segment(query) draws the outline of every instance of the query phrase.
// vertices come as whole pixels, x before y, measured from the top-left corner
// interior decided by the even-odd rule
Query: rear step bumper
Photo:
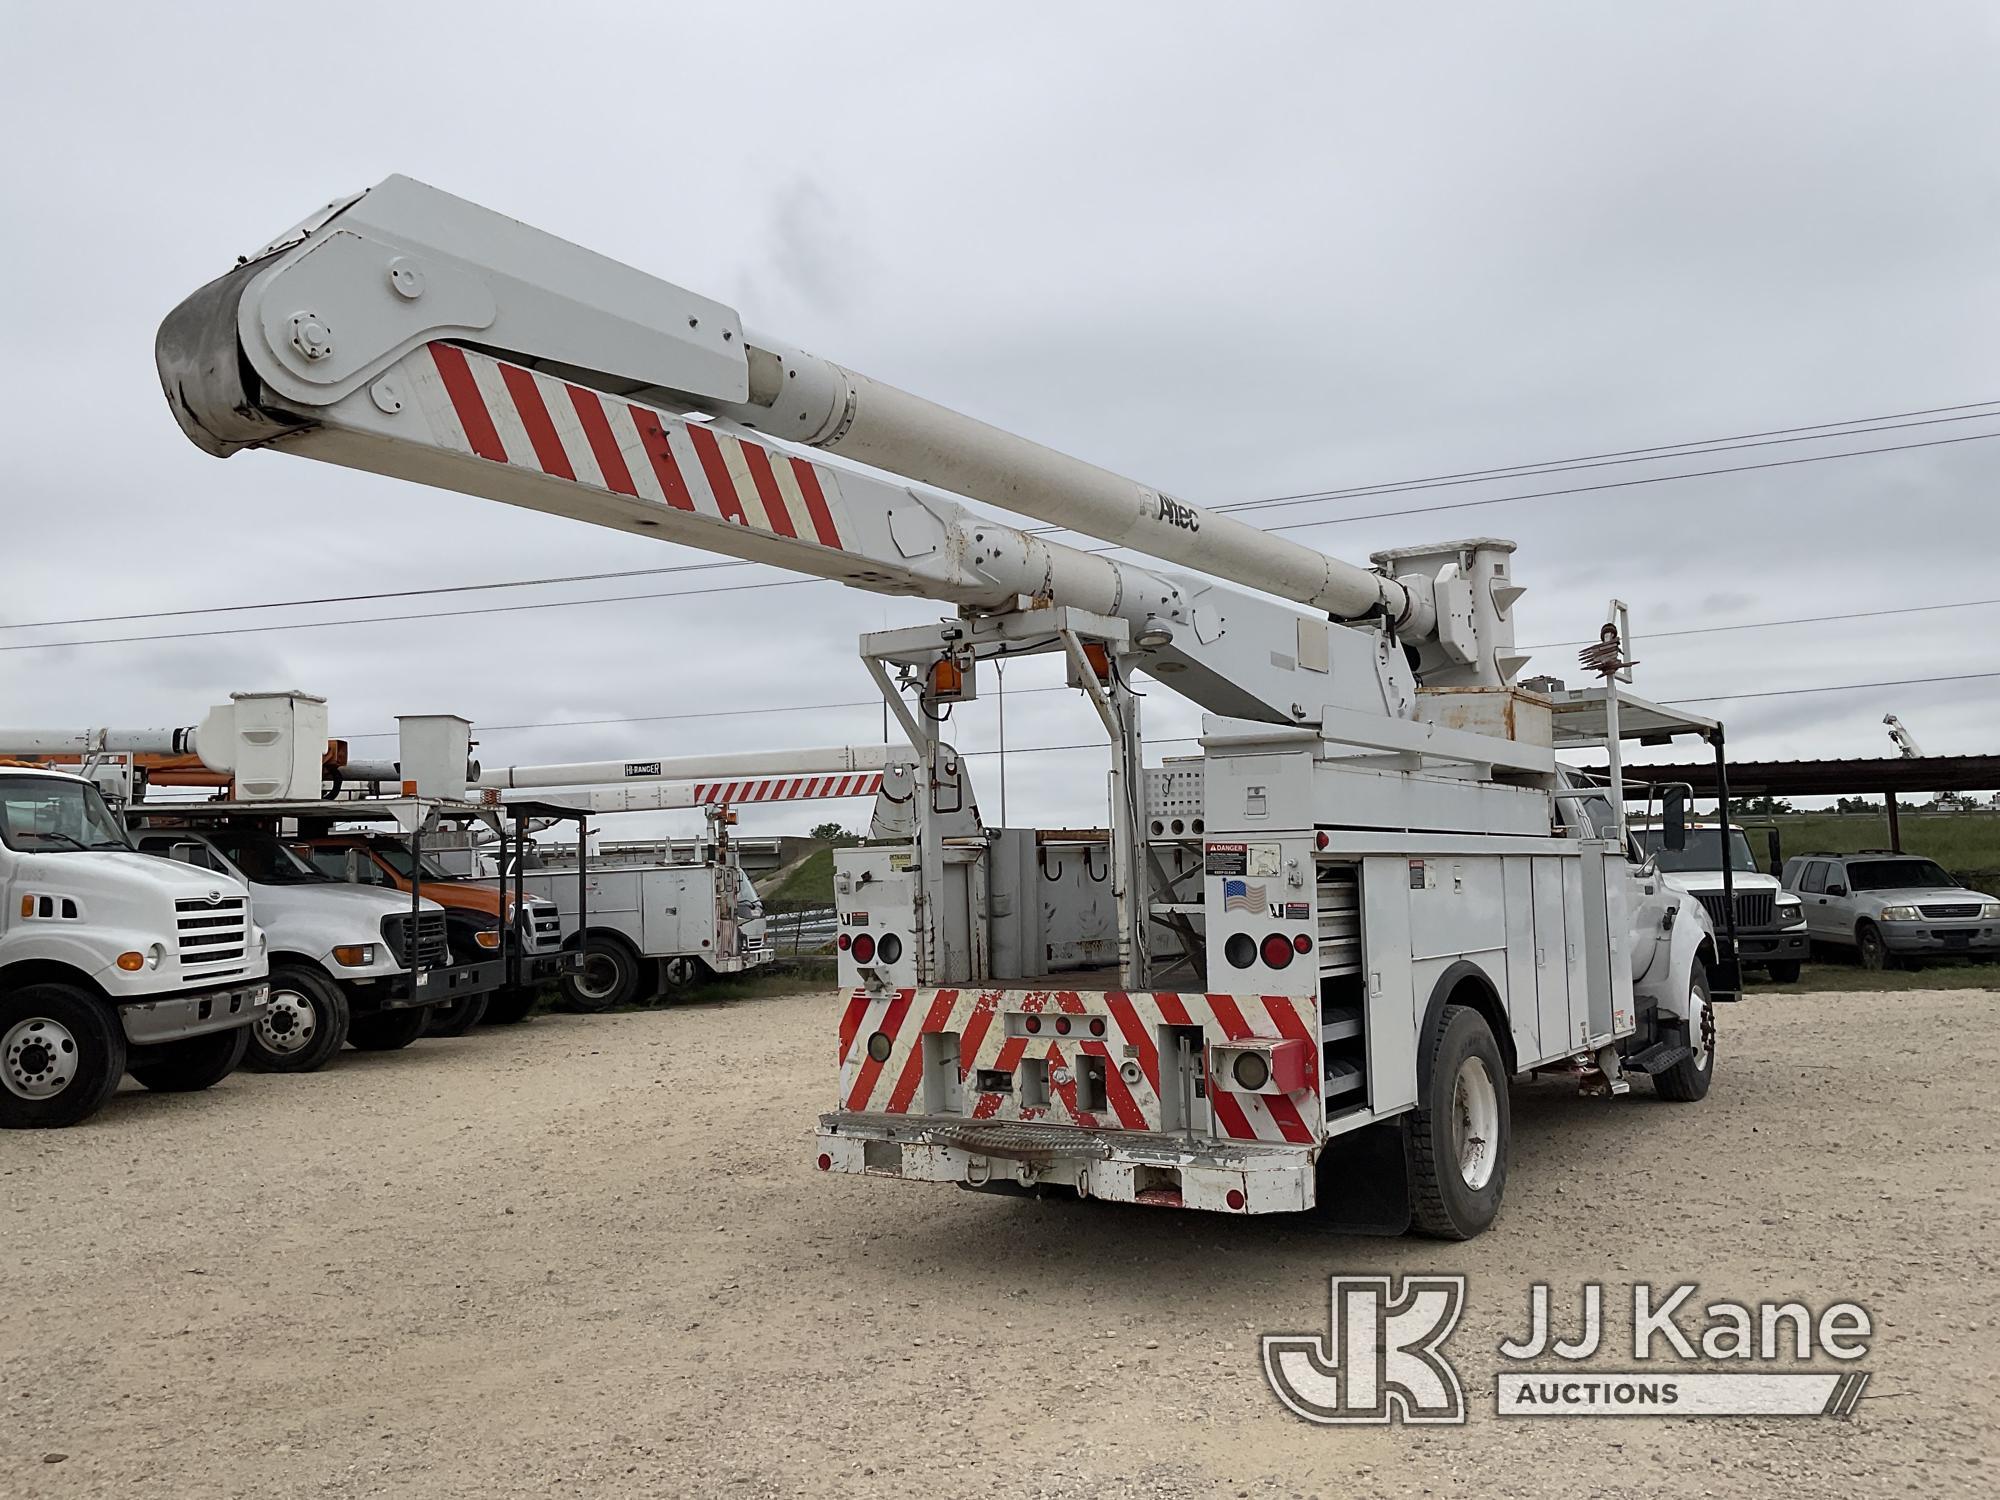
[[[1303,1211],[1314,1206],[1315,1148],[1309,1146],[1227,1142],[1135,1132],[1098,1132],[1071,1128],[840,1112],[821,1116],[816,1140],[820,1170],[934,1182],[1001,1191],[1054,1187],[1109,1201],[1244,1214]]]

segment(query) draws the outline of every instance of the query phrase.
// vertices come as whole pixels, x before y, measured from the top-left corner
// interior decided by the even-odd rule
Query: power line
[[[279,623],[196,631],[64,641],[24,643],[0,647],[0,653],[117,644],[146,643],[303,629],[315,629],[528,611],[684,597],[831,582],[814,578],[794,578],[700,589],[499,606],[453,611],[438,611],[326,621]],[[1351,515],[1263,528],[1274,533],[1390,517],[1426,514],[1537,499],[1628,488],[1640,485],[1784,467],[2000,438],[1998,432],[1701,470],[1553,490]],[[1099,553],[1117,550],[1108,546],[1088,550]],[[721,563],[695,566],[716,567],[746,564]]]
[[[1994,598],[1864,611],[1853,611],[1820,616],[1769,620],[1645,632],[1643,639],[1654,640],[1806,624],[1831,623],[1968,608],[2000,605],[2000,598]],[[1594,644],[1596,637],[1587,639],[1523,646],[1517,649],[1525,651],[1545,651]]]
[[[828,703],[774,706],[728,710],[710,710],[657,715],[475,726],[476,734],[581,727],[597,727],[762,715],[880,707],[880,699]],[[1658,700],[1665,703],[1678,705],[1901,687],[2000,678],[2000,671],[1984,671],[1898,680],[1776,689]],[[1013,690],[1015,694],[1072,691],[1065,685]],[[348,740],[396,737],[392,731],[334,737]],[[1147,743],[1185,742],[1192,737],[1181,737],[1174,740],[1151,740]],[[995,751],[963,751],[967,754],[999,753]],[[1042,747],[1047,748],[1075,749],[1087,746]]]
[[[1362,513],[1262,528],[1266,532],[1276,533],[1370,520],[1428,514],[1619,489],[1689,479],[1774,469],[1888,453],[1946,446],[2000,438],[1999,431],[1785,459],[1652,476],[1513,495],[1454,501],[1425,506]],[[1309,503],[1303,499],[1282,504]]]
[[[1935,409],[1964,415],[1929,416],[1927,420],[1903,421],[1883,418],[1876,425],[1828,424],[1816,429],[1780,429],[1775,432],[1803,434],[1795,436],[1755,434],[1743,439],[1714,439],[1538,465],[1520,465],[1417,480],[1300,493],[1295,495],[1220,504],[1209,509],[1231,511],[1269,508],[1339,498],[1352,498],[1486,482],[1502,478],[1518,478],[1746,450],[1761,447],[1829,440],[2000,416],[2000,411],[1954,407]],[[1971,405],[1989,408],[1999,403],[1984,402]],[[1923,413],[1903,413],[1898,416],[1927,416]]]
[[[1672,704],[1689,704],[1793,696],[1821,693],[1904,687],[2000,678],[2000,671],[1977,672],[1887,681],[1842,684],[1713,695],[1667,700],[1662,700]]]
[[[1454,485],[1506,477],[1525,477],[1529,472],[1555,473],[1663,458],[1688,457],[1768,445],[1763,439],[1791,442],[1825,440],[1934,424],[1902,419],[1934,417],[1939,421],[1965,421],[2000,413],[1975,409],[2000,406],[2000,402],[1987,401],[1885,414],[1875,417],[1778,429],[1605,453],[1245,501],[1223,503],[1207,508],[1220,512],[1280,507]],[[0,630],[38,629],[376,601],[404,597],[423,597],[757,566],[749,561],[732,559],[670,566],[403,589],[343,595],[23,622],[0,622]],[[1742,471],[1727,468],[1683,474],[1651,476],[1620,482],[1629,485]],[[1473,502],[1483,504],[1585,492],[1591,486]],[[1422,513],[1429,508],[1336,518],[1320,524]],[[1815,456],[1812,461],[1890,451],[1912,444]],[[1026,529],[1039,536],[1073,529],[1052,525]],[[125,638],[102,644],[176,636]],[[604,600],[565,601],[584,605]],[[657,598],[669,595],[637,595],[633,598]],[[1272,530],[1301,529],[1297,524]]]

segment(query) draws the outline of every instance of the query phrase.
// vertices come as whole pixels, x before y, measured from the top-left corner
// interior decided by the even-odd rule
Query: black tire
[[[423,1035],[430,1018],[429,1012],[437,1007],[406,1007],[396,1009],[376,1011],[354,1016],[347,1039],[358,1051],[391,1051],[406,1048]]]
[[[127,1045],[121,1024],[111,1006],[84,989],[61,983],[28,984],[0,995],[0,1128],[58,1128],[77,1124],[100,1111],[115,1091],[126,1069]]]
[[[587,937],[582,944],[583,963],[580,969],[562,975],[559,981],[563,1009],[583,1013],[595,1013],[628,1003],[638,995],[641,979],[639,960],[622,940],[600,934]]]
[[[1893,967],[1892,959],[1879,930],[1874,923],[1865,920],[1857,925],[1856,938],[1859,960],[1863,968],[1872,971],[1883,971]]]
[[[265,1011],[251,1026],[245,1065],[256,1071],[292,1073],[315,1072],[333,1059],[347,1039],[351,1019],[347,998],[340,988],[317,969],[302,963],[283,962],[273,966],[270,974],[271,1000]]]
[[[1653,1076],[1655,1092],[1660,1098],[1675,1102],[1696,1102],[1705,1097],[1711,1085],[1716,1054],[1714,1013],[1704,966],[1697,960],[1690,987],[1695,1012],[1693,1033],[1689,1039],[1692,1056]]]
[[[521,987],[515,989],[498,991],[489,996],[482,1020],[486,1025],[514,1025],[529,1020],[540,994],[535,988]]]
[[[1791,961],[1774,961],[1766,967],[1771,981],[1778,984],[1792,984],[1799,981],[1801,974],[1801,963],[1795,959]]]
[[[1412,1221],[1418,1232],[1441,1239],[1468,1240],[1489,1227],[1497,1216],[1504,1193],[1511,1135],[1508,1075],[1499,1046],[1483,1016],[1468,1007],[1447,1005],[1431,1047],[1428,1082],[1413,1118]]]
[[[209,1088],[234,1072],[245,1057],[249,1043],[248,1025],[161,1044],[131,1048],[126,1069],[146,1089],[157,1092],[198,1092]]]
[[[490,994],[483,992],[428,1007],[425,1012],[427,1019],[423,1034],[427,1036],[454,1037],[463,1036],[474,1028],[483,1018],[488,1008]]]
[[[694,987],[708,977],[710,971],[700,959],[687,955],[679,955],[662,961],[660,970],[663,992],[676,996]]]

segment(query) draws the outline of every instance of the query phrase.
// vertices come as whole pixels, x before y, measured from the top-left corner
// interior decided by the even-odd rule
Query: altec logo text
[[[1856,1302],[1836,1302],[1816,1312],[1799,1301],[1697,1303],[1698,1287],[1687,1283],[1661,1291],[1642,1283],[1631,1288],[1631,1358],[1643,1368],[1619,1371],[1576,1367],[1607,1349],[1604,1287],[1593,1282],[1581,1288],[1573,1338],[1557,1336],[1548,1286],[1530,1288],[1528,1332],[1500,1342],[1495,1411],[1502,1416],[1775,1415],[1851,1415],[1870,1381],[1867,1371],[1774,1369],[1776,1362],[1825,1358],[1848,1365],[1866,1356],[1873,1320]],[[1301,1418],[1319,1424],[1460,1424],[1468,1410],[1459,1374],[1443,1350],[1466,1306],[1466,1280],[1463,1276],[1361,1277],[1331,1277],[1329,1327],[1325,1334],[1273,1334],[1261,1342],[1265,1375],[1281,1402]],[[1743,1363],[1736,1369],[1686,1369],[1677,1362]]]

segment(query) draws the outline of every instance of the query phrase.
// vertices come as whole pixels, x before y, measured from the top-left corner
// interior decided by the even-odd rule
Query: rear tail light
[[[1071,1022],[1069,1016],[1058,1016],[1055,1022],[1056,1031],[1061,1035],[1068,1035],[1071,1030]]]
[[[1089,1024],[1090,1033],[1096,1037],[1103,1037],[1106,1033],[1106,1023],[1102,1017],[1093,1017]]]
[[[1282,933],[1272,933],[1265,938],[1261,946],[1261,956],[1265,965],[1274,969],[1286,968],[1293,959],[1293,943]]]
[[[1296,952],[1302,955],[1309,953],[1313,947],[1312,939],[1309,935],[1302,933],[1294,936],[1292,944]]]
[[[1031,1034],[1038,1034],[1041,1029],[1041,1020],[1039,1016],[1031,1015],[1025,1018],[1024,1029]]]
[[[832,1164],[832,1160],[829,1154],[825,1153],[818,1154],[817,1163],[818,1169],[822,1171],[830,1171]]]
[[[876,941],[871,935],[862,934],[853,938],[851,953],[857,963],[866,964],[873,962],[876,952]]]
[[[851,939],[849,935],[844,932],[838,935],[837,946],[840,951],[844,952],[848,951],[851,945]]]
[[[1225,1200],[1229,1209],[1233,1211],[1241,1211],[1246,1205],[1247,1199],[1241,1190],[1232,1188],[1225,1194]]]

